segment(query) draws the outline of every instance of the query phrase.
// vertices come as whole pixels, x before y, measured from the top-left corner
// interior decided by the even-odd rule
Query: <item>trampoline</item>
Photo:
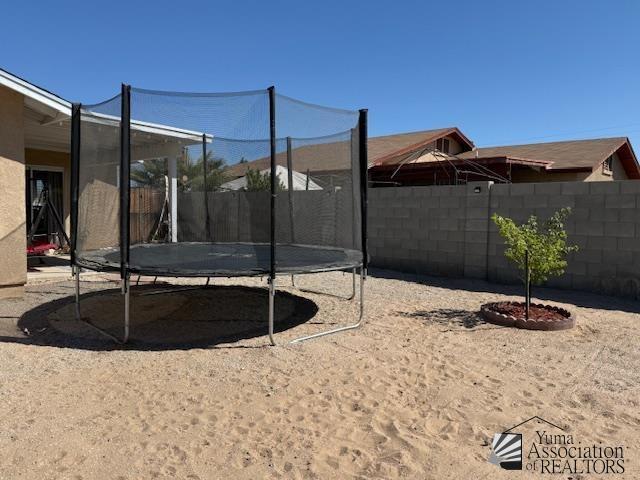
[[[202,93],[165,92],[133,88],[123,83],[120,94],[95,105],[73,104],[71,124],[72,196],[72,231],[71,260],[76,282],[76,318],[98,328],[80,314],[80,269],[120,273],[124,301],[123,336],[100,331],[123,344],[129,339],[131,275],[206,278],[206,287],[211,277],[267,277],[269,294],[267,335],[274,346],[275,279],[279,275],[290,276],[295,289],[294,275],[331,271],[350,271],[353,276],[353,294],[346,299],[356,298],[356,277],[360,277],[359,316],[354,323],[292,340],[300,341],[359,327],[363,320],[367,254],[366,219],[367,197],[367,110],[344,110],[310,104],[275,93],[275,88],[237,93]]]
[[[270,269],[270,244],[264,244],[182,242],[182,243],[132,245],[130,251],[131,273],[143,275],[156,275],[180,277],[210,277],[259,276],[269,275]],[[359,251],[326,247],[303,245],[278,245],[278,256],[283,259],[277,263],[279,273],[288,274],[299,274],[330,271],[338,269],[361,267],[362,255]],[[87,254],[84,258],[85,264],[93,264],[107,270],[120,271],[120,251],[115,249],[103,249]]]

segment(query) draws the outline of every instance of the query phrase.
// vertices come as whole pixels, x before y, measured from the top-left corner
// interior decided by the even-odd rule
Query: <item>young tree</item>
[[[271,174],[267,172],[263,174],[258,170],[248,168],[245,175],[246,179],[246,184],[245,191],[271,191]],[[285,186],[278,176],[276,176],[276,191],[281,191],[285,190]]]
[[[562,275],[567,265],[566,255],[571,252],[579,250],[577,246],[567,244],[567,234],[564,227],[564,222],[571,212],[571,208],[562,208],[551,216],[546,222],[539,224],[537,217],[532,215],[526,223],[518,226],[512,219],[503,217],[494,213],[491,217],[508,247],[505,251],[505,256],[516,265],[520,272],[520,276],[525,286],[526,308],[528,316],[531,295],[530,290],[531,284],[539,285],[548,280],[549,277]]]

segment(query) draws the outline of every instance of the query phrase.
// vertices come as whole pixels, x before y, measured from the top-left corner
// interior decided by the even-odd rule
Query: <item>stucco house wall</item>
[[[587,177],[586,181],[602,181],[625,180],[629,179],[627,174],[616,152],[613,155],[612,169],[612,173],[610,175],[604,173],[602,165],[597,168]]]
[[[604,173],[602,165],[598,167],[592,172],[563,172],[555,173],[552,171],[537,171],[532,169],[524,170],[514,170],[512,173],[512,183],[560,182],[583,181],[589,182],[596,181],[600,182],[604,181],[623,180],[629,180],[626,172],[617,154],[613,154],[612,174],[609,175]]]
[[[22,95],[4,87],[0,87],[0,297],[10,297],[23,295],[23,286],[26,282],[26,231],[24,122],[23,118],[24,100]]]
[[[445,137],[449,140],[450,144],[449,149],[449,153],[455,155],[459,154],[464,151],[468,150],[468,147],[465,147],[452,136],[450,135],[449,135]]]
[[[446,135],[448,136],[442,137],[449,141],[449,154],[456,155],[461,153],[464,151],[468,150],[468,147],[463,146],[455,137],[451,135]],[[436,141],[427,144],[422,148],[426,151],[431,151],[436,150]]]
[[[591,173],[589,172],[570,172],[552,173],[548,171],[538,171],[531,169],[525,170],[513,170],[511,179],[513,183],[527,183],[550,182],[562,182],[587,181]]]

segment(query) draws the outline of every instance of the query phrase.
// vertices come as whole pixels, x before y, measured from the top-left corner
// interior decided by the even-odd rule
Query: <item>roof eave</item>
[[[588,167],[571,167],[555,168],[551,168],[551,167],[544,169],[549,173],[567,173],[588,172],[592,172],[594,168],[586,166]]]
[[[0,69],[0,85],[15,91],[27,97],[45,105],[55,110],[60,113],[70,116],[71,112],[71,102],[68,101],[54,94],[32,84],[23,79],[12,74],[4,70]]]
[[[628,150],[629,156],[628,155],[629,160],[626,162],[621,158],[621,162],[629,179],[640,179],[640,165],[637,158],[632,145],[628,138],[629,137],[625,137],[625,142],[616,150],[618,151],[626,146]],[[631,165],[627,165],[628,162]]]
[[[475,144],[465,135],[463,134],[461,130],[456,127],[452,127],[452,128],[455,132],[471,149],[475,148]]]
[[[558,169],[552,169],[552,162],[548,162],[514,157],[495,156],[493,157],[481,157],[476,159],[462,158],[454,158],[446,160],[434,161],[418,163],[407,163],[402,165],[402,168],[407,170],[418,169],[436,168],[449,165],[463,165],[472,162],[476,162],[484,164],[503,164],[522,165],[534,167],[540,167],[550,173],[586,171],[590,171],[590,167],[581,167]],[[396,164],[382,164],[369,167],[377,171],[392,170],[399,166]]]
[[[450,127],[452,128],[445,129],[439,133],[428,137],[421,141],[390,153],[378,159],[370,165],[373,166],[378,166],[385,165],[385,162],[404,155],[408,154],[437,140],[452,134],[456,134],[462,141],[466,143],[468,147],[472,149],[475,145],[456,127]],[[396,165],[393,163],[389,165]]]
[[[498,163],[503,163],[540,166],[548,169],[552,162],[546,161],[536,160],[519,157],[509,156],[497,156],[475,157],[469,158],[465,156],[465,157],[459,159],[459,161],[475,162]]]

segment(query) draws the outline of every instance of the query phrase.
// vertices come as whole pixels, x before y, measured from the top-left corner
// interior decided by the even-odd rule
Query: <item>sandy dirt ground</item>
[[[539,289],[536,296],[544,302],[565,306],[578,314],[577,326],[573,330],[549,333],[508,329],[484,323],[476,313],[483,302],[514,298],[518,290],[474,281],[405,276],[378,270],[366,283],[366,323],[362,329],[294,345],[285,343],[295,337],[352,321],[357,316],[358,303],[283,287],[276,300],[278,347],[266,347],[267,297],[263,282],[256,278],[233,282],[215,279],[213,288],[180,291],[164,286],[133,287],[131,344],[121,348],[74,318],[72,281],[31,285],[22,300],[0,300],[0,479],[129,479],[318,478],[514,479],[523,478],[640,478],[640,306],[635,302],[588,294]],[[536,415],[556,425],[582,445],[623,446],[625,474],[594,475],[585,473],[541,476],[539,472],[506,471],[488,462],[492,436]],[[82,283],[82,315],[116,335],[122,334],[122,298],[116,284],[93,279]],[[349,293],[350,275],[329,273],[298,278],[300,286]],[[527,445],[539,430],[552,431],[555,427],[533,421],[518,428]],[[157,295],[142,295],[160,289],[167,290]]]

